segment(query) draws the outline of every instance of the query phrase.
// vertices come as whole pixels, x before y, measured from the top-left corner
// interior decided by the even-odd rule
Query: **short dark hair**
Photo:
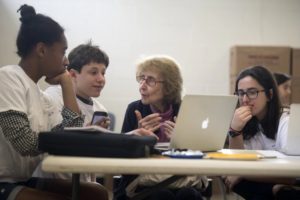
[[[287,81],[291,80],[291,76],[289,75],[288,74],[275,72],[274,74],[273,72],[273,74],[278,85],[280,85],[286,82]]]
[[[86,44],[82,44],[76,47],[69,53],[68,58],[69,61],[68,70],[73,69],[77,70],[80,73],[83,66],[92,62],[105,64],[106,68],[107,68],[109,64],[109,58],[106,53],[97,46],[93,45],[92,45],[91,41]]]
[[[41,14],[36,14],[35,9],[31,6],[24,4],[18,9],[18,13],[20,10],[21,18],[20,16],[21,26],[18,33],[16,44],[17,44],[17,54],[22,58],[26,57],[37,43],[42,42],[48,45],[50,45],[56,42],[61,41],[62,35],[64,33],[64,29],[55,21],[49,17]]]
[[[278,94],[277,85],[275,81],[271,72],[266,68],[262,66],[255,66],[246,69],[241,72],[238,76],[235,85],[235,91],[239,90],[238,89],[238,84],[240,80],[248,76],[250,76],[258,82],[264,89],[264,91],[269,100],[267,103],[267,113],[264,119],[260,123],[263,129],[263,133],[267,138],[275,139],[279,123],[280,115],[281,117],[282,110]],[[252,118],[246,125],[243,130],[244,137],[246,140],[252,138],[259,130],[259,123],[256,117],[252,117]]]

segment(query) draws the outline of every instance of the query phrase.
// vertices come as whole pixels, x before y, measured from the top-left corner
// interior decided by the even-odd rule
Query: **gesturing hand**
[[[162,119],[158,113],[154,113],[147,116],[143,118],[142,117],[141,113],[137,110],[135,110],[136,117],[138,122],[138,128],[143,128],[147,130],[149,130],[153,132],[160,128],[161,124],[161,119]]]
[[[171,121],[168,120],[164,122],[163,121],[162,125],[164,129],[164,133],[168,139],[170,139],[172,134],[173,134],[174,129],[175,125],[175,123]]]

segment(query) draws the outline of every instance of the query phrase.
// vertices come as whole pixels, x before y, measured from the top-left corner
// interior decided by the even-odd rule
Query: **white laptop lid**
[[[288,129],[286,138],[286,142],[282,150],[282,152],[288,155],[300,155],[300,125],[299,121],[300,117],[300,104],[292,104],[290,108],[290,116],[288,124]]]
[[[237,104],[237,96],[201,95],[186,95],[183,99],[176,121],[175,128],[174,132],[171,138],[170,146],[171,148],[188,149],[206,151],[214,151],[222,149],[224,145],[232,117]]]

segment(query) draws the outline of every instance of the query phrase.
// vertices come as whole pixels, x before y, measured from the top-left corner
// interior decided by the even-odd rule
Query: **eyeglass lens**
[[[137,82],[140,83],[143,81],[145,81],[147,85],[152,86],[154,86],[156,83],[157,82],[155,78],[150,76],[149,77],[143,76],[137,76]]]
[[[236,93],[237,96],[241,99],[243,98],[245,94],[246,94],[246,95],[249,99],[253,99],[257,98],[259,92],[261,92],[265,90],[261,90],[259,91],[258,89],[254,88],[251,89],[249,89],[245,91],[241,90],[238,90]]]

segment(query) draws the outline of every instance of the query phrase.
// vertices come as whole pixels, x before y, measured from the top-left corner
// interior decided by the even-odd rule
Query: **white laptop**
[[[290,116],[288,124],[288,129],[285,144],[282,150],[282,152],[288,155],[300,155],[300,125],[299,121],[300,117],[300,104],[292,104],[290,108]]]
[[[237,96],[203,95],[186,95],[183,99],[176,121],[175,129],[173,134],[171,138],[170,148],[186,149],[206,151],[214,151],[222,149],[224,145],[229,127],[237,104]]]

